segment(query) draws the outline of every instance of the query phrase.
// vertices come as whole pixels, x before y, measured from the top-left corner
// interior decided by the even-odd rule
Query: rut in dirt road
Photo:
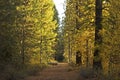
[[[47,68],[41,72],[38,72],[40,73],[36,76],[32,76],[25,79],[26,80],[82,80],[79,78],[79,74],[78,71],[73,70],[71,71],[70,72],[69,67],[67,63],[58,63],[60,64]]]

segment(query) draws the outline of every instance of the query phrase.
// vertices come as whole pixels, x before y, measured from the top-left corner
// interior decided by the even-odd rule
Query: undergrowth
[[[35,74],[42,70],[47,66],[43,64],[42,65],[38,64],[32,65],[27,65],[29,64],[23,66],[19,65],[21,66],[6,65],[2,65],[0,68],[0,80],[22,80],[26,77],[32,75],[37,75]]]
[[[104,75],[102,71],[98,71],[94,70],[91,68],[80,68],[80,77],[81,75],[84,79],[85,80],[89,79],[90,80],[120,80],[120,74],[117,72],[116,72],[109,74]]]

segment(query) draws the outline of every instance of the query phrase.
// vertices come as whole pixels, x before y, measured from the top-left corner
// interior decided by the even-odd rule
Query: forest
[[[74,71],[78,72],[74,74],[80,74],[78,80],[120,80],[120,5],[120,0],[65,0],[65,16],[60,24],[59,14],[57,9],[53,0],[0,0],[0,80],[76,80],[75,75],[73,77],[74,79],[46,79],[43,78],[25,79],[25,77],[36,74],[36,73],[44,71],[44,69],[48,69],[52,64],[53,66],[50,70],[54,69],[56,70],[60,68],[59,64],[65,65],[66,68],[68,72],[76,70]],[[87,75],[87,79],[82,79],[81,76],[86,77]],[[55,73],[52,75],[55,76]],[[74,73],[70,74],[73,75]],[[45,73],[48,74],[50,73]],[[65,73],[60,73],[63,74]],[[41,76],[43,75],[38,75]]]

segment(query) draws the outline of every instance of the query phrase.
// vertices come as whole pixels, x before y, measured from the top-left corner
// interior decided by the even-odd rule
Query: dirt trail
[[[47,68],[41,72],[39,72],[36,76],[32,76],[25,78],[25,80],[83,80],[79,78],[80,79],[78,79],[79,75],[78,71],[76,70],[77,71],[73,70],[69,70],[70,67],[69,67],[67,63],[59,63],[58,65]]]

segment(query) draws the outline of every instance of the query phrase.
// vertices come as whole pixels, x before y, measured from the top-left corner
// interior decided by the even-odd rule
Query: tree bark
[[[96,10],[95,15],[96,16],[95,21],[95,26],[96,24],[95,31],[95,46],[94,57],[93,64],[93,68],[99,70],[97,69],[102,69],[101,59],[100,54],[100,47],[102,43],[102,37],[99,32],[100,32],[100,31],[102,28],[102,0],[96,0],[95,7]]]

